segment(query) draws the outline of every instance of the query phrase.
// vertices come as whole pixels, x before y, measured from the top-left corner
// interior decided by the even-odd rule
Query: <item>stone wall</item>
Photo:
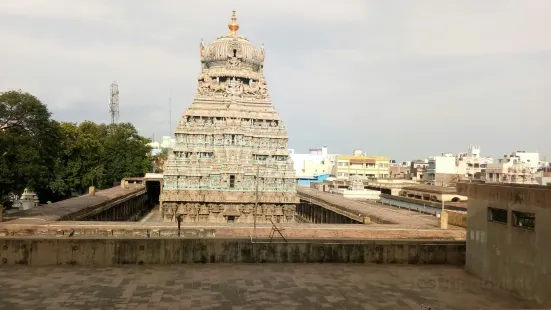
[[[251,239],[160,238],[156,239],[132,238],[109,239],[87,238],[2,238],[0,242],[0,264],[53,265],[65,264],[78,265],[156,264],[203,263],[334,263],[421,264],[449,264],[463,266],[465,257],[465,243],[461,241],[393,241],[389,240],[371,241],[354,240],[350,241],[340,240],[294,240],[287,243],[280,240],[272,243],[265,239],[253,243]]]
[[[28,237],[67,238],[72,232],[76,238],[85,237],[114,238],[146,238],[148,231],[151,238],[169,238],[178,236],[178,229],[175,223],[167,224],[157,223],[123,222],[49,222],[37,224],[37,222],[10,224],[14,221],[0,224],[0,237]],[[278,228],[282,230],[286,239],[348,239],[355,240],[359,239],[378,240],[456,240],[465,241],[465,230],[442,230],[435,227],[433,228],[414,229],[397,225],[348,225],[344,224],[332,225],[302,224],[279,224]],[[200,226],[190,225],[181,225],[181,236],[194,238],[198,237],[221,238],[246,238],[256,234],[260,238],[268,238],[272,232],[272,226],[260,224],[254,230],[252,225],[240,225],[236,224],[214,225],[205,224]]]
[[[551,188],[544,186],[497,184],[481,184],[472,183],[459,185],[457,190],[466,191],[469,197],[467,231],[467,254],[466,267],[467,271],[493,283],[515,292],[523,297],[536,300],[541,303],[551,304],[551,296],[548,291],[551,286],[551,247],[549,243],[551,236]],[[518,212],[531,213],[535,218],[535,226],[531,229],[528,224],[519,225],[517,221]]]

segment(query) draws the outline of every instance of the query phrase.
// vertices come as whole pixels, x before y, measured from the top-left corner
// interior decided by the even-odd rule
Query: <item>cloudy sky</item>
[[[498,156],[515,150],[538,151],[551,159],[551,145],[549,137],[551,106],[551,1],[539,0],[382,1],[350,0],[339,1],[311,0],[276,1],[64,0],[0,0],[0,90],[19,89],[30,92],[47,104],[56,120],[78,122],[85,120],[108,122],[109,85],[116,80],[120,89],[120,120],[134,123],[142,135],[159,138],[169,133],[169,96],[172,100],[172,128],[193,99],[200,69],[198,46],[202,37],[207,44],[226,32],[231,10],[236,9],[241,33],[258,45],[264,43],[267,51],[265,71],[273,103],[288,127],[291,147],[302,153],[313,147],[328,146],[331,153],[348,153],[357,148],[374,155],[387,155],[398,160],[421,158],[440,153],[466,151],[468,144],[480,144],[484,155]]]

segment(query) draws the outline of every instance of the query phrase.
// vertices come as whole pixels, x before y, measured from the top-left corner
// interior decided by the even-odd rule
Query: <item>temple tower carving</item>
[[[264,47],[258,48],[236,32],[239,28],[234,10],[228,33],[207,46],[201,41],[199,48],[201,63],[201,72],[198,78],[197,92],[193,101],[180,120],[175,131],[176,146],[170,151],[164,167],[164,179],[161,197],[161,211],[165,222],[173,222],[181,214],[183,222],[221,223],[226,222],[253,223],[255,216],[257,223],[281,223],[294,222],[295,206],[299,201],[296,191],[295,171],[288,150],[288,135],[284,124],[272,105],[263,72],[265,53]]]

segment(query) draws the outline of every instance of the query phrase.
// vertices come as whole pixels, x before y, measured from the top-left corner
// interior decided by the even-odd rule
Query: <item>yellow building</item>
[[[359,151],[354,151],[354,155],[336,155],[336,158],[332,173],[337,179],[347,179],[351,176],[358,175],[364,178],[389,178],[390,158],[383,156],[367,156]]]

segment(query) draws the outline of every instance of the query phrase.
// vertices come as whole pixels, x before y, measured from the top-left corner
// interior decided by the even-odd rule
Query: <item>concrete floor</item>
[[[217,264],[213,265],[137,266],[107,267],[58,266],[41,267],[13,266],[0,268],[0,309],[264,309],[417,309],[510,309],[534,309],[534,304],[520,300],[509,293],[486,284],[468,275],[460,268],[441,265],[412,266],[402,265],[307,264],[235,265]]]

